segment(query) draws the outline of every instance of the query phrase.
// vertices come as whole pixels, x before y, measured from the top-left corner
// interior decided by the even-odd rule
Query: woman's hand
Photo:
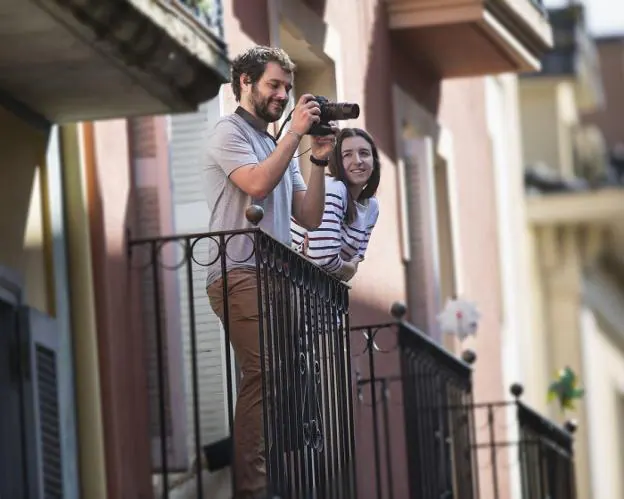
[[[342,267],[336,276],[341,280],[347,282],[351,280],[357,272],[358,266],[358,261],[354,262],[344,262]]]

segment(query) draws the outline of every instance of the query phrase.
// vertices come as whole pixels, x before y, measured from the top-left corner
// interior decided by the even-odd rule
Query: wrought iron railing
[[[170,497],[170,491],[184,481],[193,480],[196,497],[205,497],[206,487],[199,472],[190,463],[194,460],[201,462],[211,444],[220,436],[207,431],[206,414],[224,404],[229,424],[228,434],[213,447],[222,466],[229,465],[230,436],[236,439],[233,420],[237,381],[228,344],[234,330],[232,324],[234,314],[252,314],[256,304],[262,380],[262,409],[268,489],[279,498],[355,498],[353,405],[351,395],[350,346],[348,340],[348,287],[256,227],[248,230],[139,239],[129,242],[130,259],[147,294],[143,317],[153,335],[151,356],[152,418],[156,440],[153,467],[162,484],[158,493],[160,497]],[[218,293],[222,299],[223,367],[217,371],[205,368],[206,342],[200,339],[200,330],[216,319],[206,305],[206,272],[218,273]],[[246,310],[234,310],[232,265],[246,272],[256,290],[257,300]],[[174,457],[176,423],[175,399],[189,408],[188,430],[182,440],[181,460]],[[183,336],[186,376],[172,376],[175,370],[172,354],[177,336]],[[202,388],[213,376],[225,377],[226,402]],[[177,309],[179,331],[172,335],[166,332],[176,322],[167,306],[173,303]],[[262,213],[251,210],[248,219],[258,224]],[[243,258],[234,256],[234,248],[245,248],[247,253]],[[166,278],[173,271],[174,279]]]
[[[548,498],[576,499],[573,448],[574,424],[569,422],[562,428],[538,414],[520,401],[522,387],[516,384],[510,389],[516,400],[493,403],[474,403],[472,393],[472,367],[477,357],[469,350],[464,352],[460,361],[407,322],[351,329],[351,337],[357,397],[355,406],[357,455],[364,457],[357,460],[359,499],[384,499],[407,498],[430,499],[478,499],[483,496],[501,499],[508,496],[511,487],[520,490],[522,499]],[[393,315],[400,318],[405,311],[399,306],[393,306]]]
[[[569,499],[576,499],[573,444],[573,434],[576,428],[573,422],[567,422],[564,429],[537,413],[519,400],[523,390],[522,385],[514,384],[510,389],[516,400],[490,403],[474,404],[474,411],[478,424],[479,431],[474,446],[478,453],[482,486],[482,491],[494,499],[501,499],[507,496],[508,491],[502,484],[504,476],[518,481],[522,499],[546,498]]]
[[[356,412],[359,424],[357,429],[358,455],[362,452],[359,446],[362,440],[371,436],[373,460],[365,459],[358,463],[359,490],[361,498],[390,499],[397,498],[438,499],[442,497],[461,499],[478,499],[478,481],[476,472],[472,410],[472,391],[471,368],[467,363],[453,356],[410,324],[400,323],[352,329],[352,339],[357,385]],[[397,317],[401,315],[400,307],[394,306],[394,312]]]
[[[495,499],[505,498],[504,479],[515,467],[524,499],[539,497],[575,499],[571,424],[562,430],[520,402],[521,388],[512,387],[517,401],[475,405],[472,400],[472,354],[456,358],[406,322],[349,329],[348,288],[296,253],[258,229],[139,239],[129,242],[129,256],[144,294],[142,329],[149,338],[151,421],[154,473],[161,483],[157,496],[167,498],[180,483],[190,483],[195,497],[204,497],[211,485],[205,483],[201,467],[212,469],[231,465],[234,403],[238,380],[229,348],[231,308],[227,303],[232,291],[227,266],[233,263],[250,273],[257,297],[258,335],[261,360],[263,428],[268,487],[277,497],[363,499],[436,498],[478,499],[482,492]],[[207,309],[206,274],[210,269],[223,278],[218,288],[224,302],[222,331],[215,330],[223,344],[223,364],[215,371],[205,358],[217,349],[206,340],[207,328],[215,335],[214,314]],[[208,415],[221,407],[228,423],[221,435],[213,431]],[[223,377],[224,397],[220,398],[205,386]],[[232,250],[242,241],[249,253],[233,262]],[[397,304],[392,313],[399,320],[406,311]],[[358,391],[354,406],[351,387]]]
[[[215,31],[215,32],[219,38],[223,39],[223,15],[222,0],[170,0],[178,4],[185,10],[190,13],[203,24]]]
[[[567,423],[565,429],[561,428],[533,411],[522,403],[517,402],[517,411],[520,439],[520,460],[522,489],[524,498],[543,497],[570,499],[576,499],[573,443],[573,433],[576,429],[573,423]]]

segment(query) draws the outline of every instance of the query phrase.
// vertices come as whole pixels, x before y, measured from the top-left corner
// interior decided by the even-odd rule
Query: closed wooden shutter
[[[143,294],[142,307],[143,323],[148,340],[149,382],[153,463],[156,471],[161,469],[160,424],[158,398],[158,362],[156,345],[157,303],[163,337],[165,384],[165,407],[168,471],[186,471],[195,457],[195,431],[191,337],[191,318],[194,322],[197,348],[199,428],[201,446],[228,436],[224,363],[225,344],[219,321],[211,309],[206,293],[206,268],[192,262],[192,318],[186,266],[163,268],[159,271],[160,293],[156,300],[153,276],[149,268],[142,277]],[[209,211],[205,196],[202,163],[205,151],[207,133],[220,116],[220,104],[217,98],[202,105],[197,112],[175,115],[165,118],[141,118],[132,120],[130,127],[134,166],[137,231],[134,237],[155,237],[161,235],[179,235],[208,231]],[[182,247],[176,243],[166,243],[161,250],[162,261],[170,264],[183,261]],[[199,244],[194,249],[194,258],[199,262],[206,261],[206,245]]]
[[[63,499],[63,464],[61,442],[61,432],[59,410],[58,347],[58,333],[55,320],[47,315],[28,307],[20,307],[20,334],[24,351],[22,359],[26,361],[23,367],[25,430],[28,453],[29,472],[29,484],[32,497]]]
[[[206,151],[206,139],[209,129],[213,127],[220,116],[220,104],[218,97],[202,105],[197,112],[170,116],[169,147],[172,187],[171,191],[174,227],[177,234],[207,232],[210,213],[204,191],[203,159]],[[225,345],[220,323],[210,306],[206,293],[206,269],[193,261],[192,276],[193,301],[198,355],[200,432],[202,444],[207,444],[228,435],[227,418],[227,401],[224,359]],[[180,315],[183,334],[183,344],[187,401],[188,429],[194,428],[193,411],[191,392],[192,385],[189,298],[186,268],[178,273],[180,300]],[[198,244],[194,252],[195,259],[200,262],[207,260],[207,245]],[[189,449],[193,448],[193,432],[189,430],[188,437]]]
[[[1,402],[0,421],[0,499],[16,497],[27,497],[28,469],[27,455],[24,448],[23,436],[24,432],[22,392],[20,370],[20,360],[18,318],[17,307],[9,294],[2,286],[1,266],[0,268],[0,398]],[[4,301],[7,297],[11,301]]]

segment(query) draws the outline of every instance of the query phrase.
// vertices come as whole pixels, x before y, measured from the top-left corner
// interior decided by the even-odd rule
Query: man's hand
[[[336,136],[339,131],[338,127],[336,127],[332,122],[332,134],[324,136],[316,136],[312,137],[311,148],[311,153],[314,158],[321,160],[327,160],[334,149]]]
[[[294,132],[300,135],[305,135],[313,124],[320,122],[320,106],[312,94],[303,94],[300,98],[296,105],[293,113],[292,122],[290,129]]]

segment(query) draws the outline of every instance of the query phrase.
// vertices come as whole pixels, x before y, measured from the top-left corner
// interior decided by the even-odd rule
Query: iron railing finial
[[[463,361],[470,365],[472,365],[476,362],[477,358],[477,354],[471,349],[467,349],[462,352],[461,357]]]
[[[257,205],[251,205],[246,209],[245,215],[248,221],[254,225],[257,226],[263,218],[264,214],[264,211],[262,207]]]
[[[394,319],[398,321],[400,321],[405,317],[407,312],[407,308],[405,304],[401,302],[397,301],[392,304],[390,312]]]
[[[513,383],[510,388],[510,392],[517,402],[523,394],[524,392],[524,388],[522,384],[518,383]]]

